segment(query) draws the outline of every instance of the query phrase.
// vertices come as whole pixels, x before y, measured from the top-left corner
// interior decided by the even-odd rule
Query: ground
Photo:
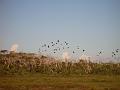
[[[33,74],[30,74],[26,75],[4,75],[0,76],[0,90],[120,90],[120,76],[118,75],[63,75],[65,76],[61,75],[47,75]]]

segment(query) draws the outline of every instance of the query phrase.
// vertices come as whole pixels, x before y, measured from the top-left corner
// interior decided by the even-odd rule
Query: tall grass
[[[23,53],[12,53],[8,54],[0,54],[0,74],[18,74],[33,73],[50,74],[66,74],[64,75],[73,74],[81,75],[94,74],[101,74],[108,75],[112,74],[119,75],[120,73],[120,63],[96,63],[88,62],[84,60],[78,60],[80,61],[75,63],[71,62],[62,62],[62,60],[55,60],[54,58],[42,56],[36,56],[31,54]]]

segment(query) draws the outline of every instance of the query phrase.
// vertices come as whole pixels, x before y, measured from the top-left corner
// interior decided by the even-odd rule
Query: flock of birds
[[[66,42],[67,41],[62,42],[59,40],[54,41],[56,42],[50,42],[47,44],[42,44],[40,47],[38,52],[41,53],[45,52],[50,51],[54,54],[61,51],[68,49],[70,49],[70,43]],[[82,53],[86,52],[85,48],[84,50],[83,48],[82,50],[80,48],[80,46],[76,46],[76,48],[77,49],[72,50],[72,54],[74,54],[78,52],[75,50],[79,50],[79,52],[81,50],[82,51]],[[117,53],[118,55],[119,49],[115,49],[117,50],[112,51],[111,55],[113,56],[111,57],[116,57]],[[95,55],[98,56],[99,56],[103,54],[105,52],[101,51],[97,51],[99,52]]]
[[[70,49],[70,50],[72,54],[77,54],[78,52],[79,51],[83,53],[86,53],[86,49],[83,49],[81,50],[80,46],[77,46],[73,49],[70,48],[74,48],[72,47],[71,47],[70,43],[69,43],[65,41],[63,42],[59,40],[56,40],[54,43],[53,41],[51,42],[42,44],[42,46],[41,44],[38,52],[41,53],[48,53],[46,52],[56,54],[56,53],[60,54],[58,53],[63,52]],[[119,57],[119,51],[120,49],[116,49],[111,52],[111,57],[115,59],[118,55]],[[99,57],[100,56],[104,53],[102,50],[100,51],[98,51],[96,55],[97,56]],[[1,50],[0,53],[4,53],[8,52],[8,50]]]
[[[86,49],[83,49],[81,50],[80,46],[77,46],[73,49],[69,48],[72,47],[69,45],[71,44],[65,41],[63,42],[59,40],[54,41],[56,42],[51,42],[47,43],[49,44],[45,43],[41,45],[40,46],[39,51],[37,52],[42,53],[46,53],[47,52],[55,54],[61,52],[66,51],[66,49],[69,50],[67,49],[71,49],[71,53],[74,54],[78,53],[77,52],[77,51],[81,51],[83,53],[87,52],[86,51]],[[119,56],[119,51],[120,49],[116,49],[111,52],[111,56],[112,58],[116,58],[116,56]],[[96,56],[100,56],[104,53],[101,49],[101,51],[98,51],[96,55]],[[8,50],[1,50],[0,53],[4,53],[8,52]]]
[[[112,57],[114,57],[118,54],[119,50],[120,49],[116,49],[116,50],[112,52]]]
[[[66,49],[70,49],[70,44],[68,42],[64,41],[65,42],[60,42],[60,40],[55,41],[57,42],[51,42],[48,44],[44,44],[40,46],[42,47],[40,47],[38,52],[47,52],[49,48],[49,51],[51,49],[54,54],[58,52]],[[78,45],[77,47],[78,51],[80,48]],[[75,54],[75,50],[73,50],[72,53]],[[83,49],[82,51],[84,52],[87,51]]]

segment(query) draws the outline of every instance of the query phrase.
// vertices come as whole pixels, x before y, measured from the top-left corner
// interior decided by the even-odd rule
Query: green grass
[[[105,75],[107,76],[103,75],[84,75],[80,76],[76,75],[63,75],[65,76],[59,75],[49,75],[33,74],[27,74],[25,75],[8,75],[0,76],[0,90],[120,90],[120,75],[110,75],[112,76]]]

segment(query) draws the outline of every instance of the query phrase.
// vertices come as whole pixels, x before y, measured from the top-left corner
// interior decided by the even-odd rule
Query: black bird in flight
[[[113,55],[112,56],[113,58]]]
[[[85,52],[84,48],[83,51],[84,52]]]
[[[114,52],[111,53],[114,54]]]
[[[49,44],[48,47],[49,49]]]
[[[119,51],[119,49],[116,49],[116,53],[120,52]]]
[[[75,53],[73,50],[73,55]]]
[[[55,44],[52,44],[53,47]]]
[[[46,44],[44,44],[44,47],[46,47]]]
[[[42,50],[39,48],[38,52],[40,52]]]
[[[68,45],[68,44],[65,40],[65,44]]]
[[[100,53],[99,51],[97,56],[101,56],[99,55],[103,53],[102,52],[101,50]]]
[[[59,40],[56,41],[59,43]]]
[[[100,54],[102,54],[101,50],[99,53]]]

